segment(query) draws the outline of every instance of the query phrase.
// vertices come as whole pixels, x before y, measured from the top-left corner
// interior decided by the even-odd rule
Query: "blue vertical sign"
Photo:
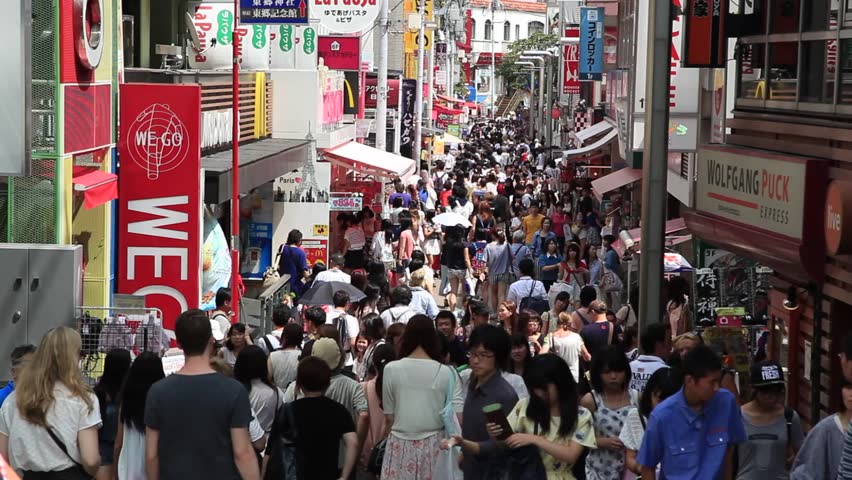
[[[580,55],[579,76],[581,81],[598,81],[602,80],[603,65],[604,7],[582,7],[581,12]]]

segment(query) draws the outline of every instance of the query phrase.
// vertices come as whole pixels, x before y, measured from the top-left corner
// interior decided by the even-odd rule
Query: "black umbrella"
[[[300,304],[309,305],[329,305],[333,304],[333,297],[336,292],[341,291],[348,293],[350,297],[350,301],[355,302],[359,301],[367,296],[362,291],[348,283],[335,281],[329,282],[315,282],[310,289],[301,296],[298,300]]]

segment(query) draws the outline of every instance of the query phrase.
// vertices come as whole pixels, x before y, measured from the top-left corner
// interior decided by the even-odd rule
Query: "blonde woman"
[[[78,367],[81,347],[81,338],[75,330],[65,327],[59,327],[49,331],[43,338],[32,361],[19,376],[15,391],[0,408],[0,455],[7,459],[13,468],[24,472],[24,478],[71,478],[76,475],[94,477],[100,465],[98,430],[101,426],[100,408],[97,397],[85,382]]]

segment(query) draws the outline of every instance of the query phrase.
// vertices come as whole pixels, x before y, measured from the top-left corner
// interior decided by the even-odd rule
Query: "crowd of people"
[[[327,265],[308,266],[298,230],[290,233],[278,256],[279,273],[290,275],[293,299],[274,308],[270,333],[231,321],[229,290],[218,291],[214,313],[188,309],[175,320],[175,337],[186,361],[177,373],[166,376],[160,356],[117,349],[106,352],[103,376],[91,387],[80,373],[81,336],[75,330],[61,326],[48,332],[37,346],[20,346],[12,352],[13,382],[0,391],[0,455],[27,480],[100,479],[383,479],[548,479],[825,479],[852,478],[852,437],[847,435],[852,409],[852,383],[843,388],[843,410],[815,425],[806,437],[799,416],[786,406],[784,369],[774,361],[755,362],[747,379],[738,378],[689,325],[688,303],[680,283],[671,281],[665,294],[666,317],[637,330],[636,298],[627,298],[613,235],[621,228],[618,208],[602,213],[583,182],[565,176],[538,143],[524,139],[520,123],[498,121],[474,126],[467,145],[438,162],[433,174],[394,184],[384,220],[369,212],[342,215],[342,251],[331,255]],[[342,282],[357,289],[359,301],[347,290],[336,290],[326,306],[299,302],[327,282]],[[846,378],[852,381],[852,335],[840,357]],[[470,223],[440,224],[436,217],[451,212]]]

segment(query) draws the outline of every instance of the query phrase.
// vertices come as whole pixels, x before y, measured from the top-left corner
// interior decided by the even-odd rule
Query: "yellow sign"
[[[315,224],[314,226],[313,224],[313,236],[318,237],[327,237],[329,234],[329,229],[328,225],[319,224]]]
[[[425,11],[425,21],[433,21],[433,16],[434,0],[404,0],[404,20],[406,23],[410,13],[417,13],[422,1],[426,1],[423,7]],[[417,30],[412,31],[406,30],[404,33],[404,53],[412,53],[416,51],[419,38],[419,34]],[[428,49],[432,46],[434,31],[428,30],[424,34],[425,44],[424,48]]]
[[[443,155],[445,152],[445,143],[443,139],[435,139],[433,142],[433,154],[439,155]]]

